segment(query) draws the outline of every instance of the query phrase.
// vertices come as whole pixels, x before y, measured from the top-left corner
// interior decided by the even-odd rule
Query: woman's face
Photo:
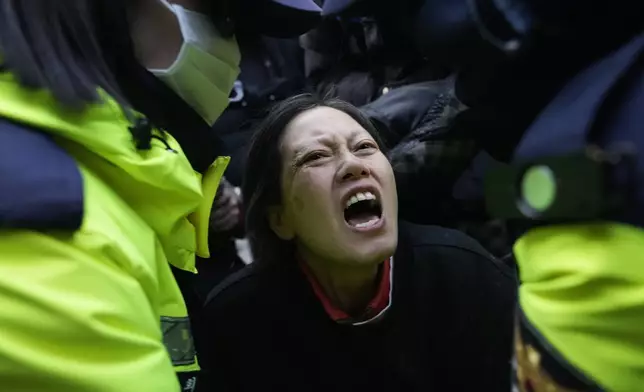
[[[272,228],[281,239],[294,240],[301,257],[339,263],[362,264],[379,263],[394,253],[397,243],[397,195],[393,171],[388,161],[370,134],[351,117],[344,112],[327,107],[318,107],[299,114],[289,123],[282,137],[280,148],[282,160],[281,185],[282,197],[280,206],[273,207],[269,215]]]

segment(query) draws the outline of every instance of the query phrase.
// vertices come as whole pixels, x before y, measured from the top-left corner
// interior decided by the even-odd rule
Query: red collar
[[[382,264],[380,271],[380,282],[376,293],[374,297],[369,303],[362,314],[357,317],[352,317],[342,310],[335,307],[325,293],[316,278],[305,263],[301,262],[299,264],[307,279],[311,285],[314,292],[320,301],[330,318],[338,323],[358,325],[368,323],[380,318],[390,306],[391,299],[393,268],[393,259],[390,258]]]

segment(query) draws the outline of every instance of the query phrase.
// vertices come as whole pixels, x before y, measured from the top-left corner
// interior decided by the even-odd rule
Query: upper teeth
[[[367,191],[368,192],[359,192],[357,193],[347,200],[345,208],[347,208],[356,203],[359,201],[368,200],[376,200],[376,196],[372,193]]]

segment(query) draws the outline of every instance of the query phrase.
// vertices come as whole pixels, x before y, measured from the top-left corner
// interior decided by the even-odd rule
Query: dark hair
[[[310,94],[303,94],[289,98],[274,105],[260,124],[254,134],[248,153],[245,170],[242,191],[246,213],[246,229],[255,261],[261,263],[270,263],[292,257],[292,245],[278,238],[269,226],[267,213],[270,206],[279,204],[281,200],[281,175],[282,166],[281,162],[280,145],[283,133],[288,124],[299,114],[317,107],[329,107],[346,113],[370,133],[380,147],[384,150],[384,146],[373,124],[358,108],[342,100],[331,98],[320,98]]]
[[[126,22],[126,0],[0,0],[0,63],[3,70],[10,70],[24,86],[39,89],[47,89],[62,103],[71,107],[82,108],[85,103],[97,101],[99,97],[97,87],[102,88],[124,106],[125,101],[109,65],[109,58],[114,56],[105,52],[105,47],[114,47],[113,43],[105,44],[106,40],[119,41],[124,36],[129,38],[129,30],[121,27],[127,23],[113,24],[118,20]]]

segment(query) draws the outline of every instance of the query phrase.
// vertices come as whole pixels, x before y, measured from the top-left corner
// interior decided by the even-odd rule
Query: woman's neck
[[[322,289],[333,305],[350,315],[355,315],[363,311],[375,295],[378,285],[378,273],[380,263],[367,263],[363,265],[349,265],[325,260],[321,260],[311,257],[305,257],[303,260],[312,272]]]

